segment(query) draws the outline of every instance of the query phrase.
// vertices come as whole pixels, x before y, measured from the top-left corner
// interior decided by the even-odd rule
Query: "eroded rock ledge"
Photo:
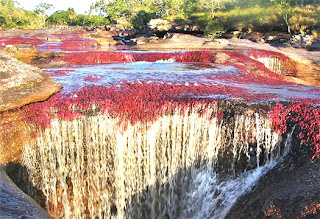
[[[12,181],[5,172],[4,167],[0,165],[0,205],[0,217],[3,218],[30,218],[47,219],[51,218],[45,210],[40,207],[35,201],[20,190]]]
[[[38,101],[42,101],[46,99],[61,89],[61,85],[57,84],[51,77],[40,69],[23,63],[17,60],[4,55],[0,54],[0,112],[20,107],[29,103]]]

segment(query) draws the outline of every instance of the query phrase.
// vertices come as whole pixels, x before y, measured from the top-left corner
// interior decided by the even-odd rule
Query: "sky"
[[[67,10],[69,7],[74,8],[76,13],[79,14],[85,13],[85,11],[89,11],[90,5],[99,0],[15,0],[19,3],[18,7],[23,8],[27,10],[34,10],[37,5],[41,3],[46,3],[54,5],[54,9],[50,11],[49,10],[49,14],[53,13],[54,11],[61,10]]]

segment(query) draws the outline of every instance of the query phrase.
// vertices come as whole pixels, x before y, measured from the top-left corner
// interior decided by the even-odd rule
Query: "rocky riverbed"
[[[224,75],[223,80],[231,80],[232,84],[255,83],[262,78],[270,78],[263,83],[273,86],[286,85],[292,94],[301,94],[319,95],[320,75],[320,53],[293,48],[277,48],[265,43],[254,43],[248,40],[238,39],[219,39],[211,40],[184,34],[173,34],[163,39],[155,37],[145,37],[129,38],[134,44],[123,45],[125,39],[119,38],[119,32],[102,30],[86,31],[80,28],[72,29],[63,29],[59,28],[44,32],[40,30],[29,31],[17,30],[0,31],[1,52],[5,54],[0,57],[0,127],[0,139],[1,163],[5,165],[11,162],[20,163],[21,154],[26,140],[36,136],[34,124],[31,129],[25,129],[30,121],[36,121],[42,124],[45,118],[38,115],[41,111],[47,115],[55,114],[68,121],[72,113],[69,104],[76,104],[85,111],[77,111],[75,116],[95,116],[95,110],[91,111],[87,105],[101,103],[107,108],[114,110],[115,115],[130,115],[131,110],[120,113],[121,104],[116,105],[119,92],[116,85],[105,89],[99,88],[103,75],[85,75],[83,79],[77,79],[78,83],[97,85],[86,89],[92,93],[109,95],[111,91],[115,96],[111,95],[112,104],[100,97],[96,99],[84,97],[82,102],[77,103],[74,97],[89,93],[78,92],[73,96],[63,93],[57,98],[41,104],[28,106],[22,111],[12,110],[27,104],[38,101],[43,101],[61,89],[61,85],[57,83],[47,74],[35,66],[48,68],[56,67],[48,71],[56,80],[67,81],[62,78],[82,69],[72,67],[78,64],[107,64],[112,62],[153,61],[167,61],[172,59],[191,60],[199,62],[214,63],[221,66],[186,66],[193,71],[216,68],[224,72],[224,65],[232,64],[235,73],[242,70],[242,80]],[[292,150],[285,158],[257,182],[251,191],[242,196],[232,208],[226,218],[316,218],[320,215],[319,172],[319,158],[310,150],[311,144],[319,144],[319,139],[307,141],[302,148],[300,132],[305,127],[311,129],[302,137],[319,136],[319,117],[316,98],[312,100],[308,99],[307,108],[302,104],[306,101],[298,97],[292,97],[300,100],[291,106],[289,104],[281,109],[275,108],[274,112],[279,114],[272,117],[281,131],[285,127],[292,131]],[[223,104],[221,118],[238,118],[230,106],[237,105],[250,107],[254,105],[253,110],[246,112],[252,116],[259,112],[264,115],[277,104],[273,101],[265,103],[261,100],[269,101],[269,98],[275,98],[273,93],[263,96],[256,96],[254,101],[248,101],[252,96],[247,96],[245,100],[233,99],[230,103]],[[222,98],[216,93],[219,89],[229,98],[237,98],[247,93],[236,88],[236,92],[223,84],[201,84],[202,90],[197,88],[199,81],[192,84],[172,85],[181,92],[201,94],[210,92],[218,98]],[[177,91],[164,85],[149,84],[145,87],[152,88],[149,93],[160,95],[167,91],[166,96],[174,99]],[[139,99],[143,92],[142,85],[121,84],[129,92],[136,92],[136,98],[125,104],[141,105],[145,98]],[[208,53],[175,53],[152,53],[140,54],[142,50],[209,50]],[[5,176],[1,168],[1,188],[8,187],[10,191],[20,192]],[[9,175],[15,177],[16,168],[8,168]],[[5,210],[1,209],[0,216],[10,217]],[[34,66],[28,65],[8,56],[16,57]],[[5,203],[8,197],[1,196],[1,203]],[[155,100],[151,98],[147,105],[152,106]],[[10,198],[17,207],[20,202]],[[298,124],[299,130],[292,127]],[[2,209],[10,208],[11,203]],[[26,112],[36,113],[28,116]],[[118,71],[121,67],[113,66]],[[58,114],[62,108],[65,112]],[[311,89],[302,86],[313,86]],[[38,113],[33,111],[38,107]],[[149,116],[146,110],[143,114]],[[157,103],[164,103],[156,99]],[[319,153],[317,147],[314,152]],[[133,53],[132,50],[141,50]],[[141,118],[137,115],[134,119]]]

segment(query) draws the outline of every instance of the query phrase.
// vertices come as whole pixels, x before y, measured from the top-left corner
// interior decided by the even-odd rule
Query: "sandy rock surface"
[[[45,100],[53,94],[57,92],[61,89],[61,86],[55,82],[51,77],[38,68],[28,65],[16,60],[17,59],[10,58],[4,55],[0,55],[0,112],[16,108],[32,102],[41,101]]]

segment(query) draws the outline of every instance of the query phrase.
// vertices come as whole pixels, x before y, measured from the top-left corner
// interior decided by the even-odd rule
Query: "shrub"
[[[96,15],[85,15],[81,14],[83,15],[77,15],[76,20],[74,23],[74,24],[82,26],[99,26],[108,24],[111,22],[105,17],[104,17]]]
[[[46,21],[48,24],[61,25],[66,25],[71,23],[70,18],[69,20],[69,15],[72,11],[73,10],[64,11],[60,10],[53,13],[53,14],[46,19]]]
[[[9,1],[0,1],[0,26],[6,28],[12,28],[27,27],[32,26],[36,28],[41,26],[42,23],[40,22],[36,13],[31,11],[28,11],[17,8],[14,7],[14,3],[15,2],[7,0]]]
[[[225,33],[225,30],[222,24],[222,22],[217,19],[214,19],[208,22],[206,27],[205,28],[205,36],[208,38],[215,38],[219,36],[223,33]]]
[[[131,22],[134,28],[139,29],[146,29],[150,20],[153,18],[156,18],[156,14],[155,13],[147,12],[143,10],[141,10],[132,18]]]
[[[292,16],[289,18],[289,22],[293,31],[298,32],[306,32],[306,30],[310,30],[314,29],[315,26],[319,25],[320,17],[320,9],[310,5],[308,5],[303,8],[301,7],[297,7],[293,8],[292,12]]]

